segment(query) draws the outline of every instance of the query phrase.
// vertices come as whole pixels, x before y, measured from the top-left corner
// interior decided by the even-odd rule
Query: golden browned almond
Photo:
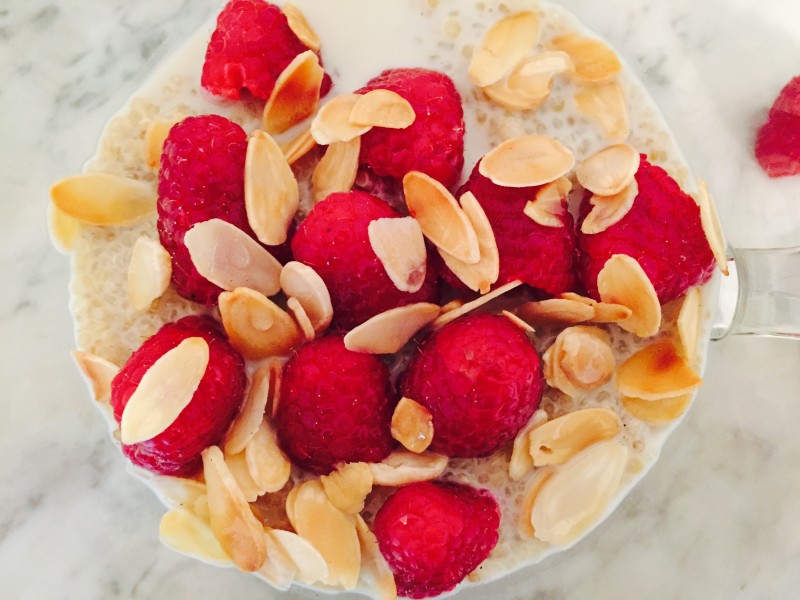
[[[225,454],[236,454],[243,452],[248,443],[256,433],[264,417],[270,390],[270,376],[271,372],[270,365],[261,365],[254,372],[250,381],[244,401],[237,415],[229,427],[225,435],[223,447]]]
[[[380,260],[387,274],[398,290],[413,293],[420,289],[425,279],[427,267],[427,258],[424,237],[417,221],[411,216],[401,218],[383,218],[370,221],[368,228],[368,235],[372,249]]]
[[[626,140],[630,134],[630,124],[624,96],[621,88],[616,81],[598,86],[578,87],[573,95],[577,107],[580,112],[597,123],[610,139],[621,141]]]
[[[310,127],[300,133],[288,142],[280,145],[281,150],[290,166],[318,145],[310,133]]]
[[[314,114],[320,95],[320,89],[324,72],[314,51],[308,50],[294,57],[277,78],[272,92],[264,107],[262,119],[264,128],[270,135],[280,134],[310,117]]]
[[[613,411],[603,408],[588,408],[569,413],[548,422],[530,432],[530,453],[534,466],[558,465],[564,463],[594,443],[616,437],[621,428],[619,419]]]
[[[312,198],[315,203],[325,199],[331,194],[338,192],[347,192],[351,190],[357,175],[361,141],[359,136],[350,140],[332,142],[326,150],[324,155],[315,168],[312,177]]]
[[[540,106],[550,93],[553,77],[561,73],[572,71],[573,66],[570,57],[565,53],[557,51],[536,54],[521,61],[507,77],[485,88],[484,91],[490,99],[512,110],[531,110]]]
[[[450,322],[480,307],[512,290],[520,286],[522,281],[516,280],[498,287],[490,292],[476,299],[444,313],[440,314],[431,324],[434,329],[438,329]]]
[[[396,450],[380,463],[370,463],[374,485],[399,486],[415,482],[431,480],[441,475],[448,463],[448,457],[428,451],[421,453],[416,453],[403,450]]]
[[[313,341],[316,336],[313,325],[304,308],[297,298],[289,297],[287,300],[287,308],[300,328],[306,341]]]
[[[272,529],[267,532],[288,556],[295,566],[297,570],[295,575],[296,579],[302,583],[310,584],[326,580],[330,575],[330,570],[327,563],[321,553],[307,540],[293,532],[276,529]]]
[[[539,34],[539,19],[535,13],[526,11],[517,13],[499,20],[488,30],[479,46],[475,49],[469,66],[468,73],[471,82],[478,87],[485,87],[498,81],[508,74],[533,47],[537,41]]]
[[[149,124],[144,136],[146,165],[152,169],[156,169],[159,167],[164,143],[168,135],[170,130],[179,121],[178,119],[168,120],[159,118],[154,118]]]
[[[152,184],[124,177],[97,173],[77,175],[63,179],[54,184],[50,191],[52,202],[60,211],[84,223],[102,226],[120,225],[132,222],[155,212],[157,195]]]
[[[280,275],[280,282],[283,292],[288,296],[297,298],[308,316],[316,332],[319,333],[325,330],[331,322],[333,311],[329,292],[323,280],[312,267],[296,261],[291,261],[285,264]]]
[[[432,416],[429,410],[412,399],[404,397],[396,405],[391,421],[391,436],[398,441],[407,449],[412,452],[419,453],[425,451],[433,440],[434,430]]]
[[[134,477],[143,481],[155,491],[161,501],[166,505],[172,508],[179,507],[189,507],[199,516],[204,517],[204,513],[195,509],[202,508],[206,493],[206,484],[198,480],[162,475],[157,475],[144,469],[136,467],[131,464],[127,469]]]
[[[267,409],[267,414],[270,414],[274,418],[276,417],[280,396],[283,364],[279,359],[274,359],[269,362],[270,372],[270,391]]]
[[[143,375],[138,386],[130,397],[121,415],[120,426],[121,440],[123,444],[133,444],[151,439],[166,430],[175,420],[189,403],[206,371],[209,358],[209,349],[205,339],[198,337],[189,337],[157,359]]]
[[[619,304],[615,304],[602,302],[598,302],[590,298],[581,296],[571,292],[560,294],[563,299],[573,300],[587,304],[593,307],[595,311],[593,318],[589,321],[596,323],[615,323],[626,319],[631,316],[632,311],[628,308]]]
[[[524,321],[533,325],[550,323],[569,324],[584,322],[593,319],[595,311],[592,306],[573,300],[558,298],[529,302],[522,305],[517,309],[517,315]]]
[[[447,266],[461,282],[474,291],[479,291],[483,294],[487,293],[499,275],[499,254],[495,237],[490,223],[481,205],[471,192],[467,192],[459,199],[463,211],[469,220],[477,236],[480,257],[477,263],[470,264],[455,257],[440,249],[438,251]]]
[[[346,334],[344,338],[345,347],[351,351],[375,354],[392,354],[400,350],[414,335],[438,316],[440,311],[440,306],[429,303],[415,303],[387,310],[369,319]]]
[[[702,293],[699,287],[693,287],[686,294],[683,300],[677,321],[677,328],[683,351],[683,353],[689,364],[693,364],[697,355],[698,343],[701,336],[700,332],[702,301]]]
[[[377,592],[379,600],[394,600],[398,594],[393,574],[380,551],[377,540],[362,517],[358,513],[355,517],[356,529],[360,544],[362,559],[362,577],[370,588]]]
[[[680,356],[673,342],[668,339],[662,339],[642,349],[630,357],[618,369],[617,386],[621,394],[644,400],[660,400],[677,397],[695,389],[702,384],[702,379],[689,367],[684,358]]]
[[[508,77],[482,89],[484,94],[493,102],[509,110],[526,111],[535,109],[542,105],[549,95],[549,85],[546,93],[536,96],[531,95],[527,89],[513,88],[510,86]],[[537,81],[534,85],[539,88],[540,84]],[[549,84],[549,78],[546,82]]]
[[[248,503],[256,501],[260,494],[259,488],[253,480],[248,466],[246,457],[244,452],[225,456],[225,463],[245,499]]]
[[[566,544],[574,540],[596,523],[608,507],[618,488],[627,463],[628,452],[626,447],[610,440],[594,444],[557,469],[542,487],[533,503],[531,522],[536,538],[552,544]]]
[[[698,180],[698,189],[695,199],[700,208],[701,224],[708,242],[716,261],[717,266],[722,273],[727,276],[729,274],[726,247],[726,243],[717,211],[713,198],[710,194],[705,180]]]
[[[350,114],[350,121],[352,125],[361,126],[380,127],[394,129],[405,129],[414,123],[416,115],[413,108],[407,100],[395,92],[384,89],[374,89],[359,97],[354,105]]]
[[[265,527],[263,533],[267,557],[261,568],[256,573],[258,576],[263,578],[279,591],[288,591],[294,581],[298,568],[292,559],[283,547],[271,533],[275,530]]]
[[[232,291],[221,293],[218,300],[223,326],[232,344],[247,358],[253,360],[286,354],[302,342],[303,336],[295,321],[284,311],[262,294],[247,288],[237,288]]]
[[[372,491],[373,481],[372,472],[368,464],[363,462],[339,464],[336,470],[327,475],[320,476],[320,481],[328,498],[336,508],[347,514],[359,514],[364,508],[364,503],[367,496]]]
[[[135,310],[144,311],[149,309],[153,301],[162,296],[169,286],[172,270],[171,257],[159,242],[145,236],[140,236],[134,245],[129,263],[127,275],[127,284],[129,301]]]
[[[550,44],[552,48],[565,52],[570,56],[574,64],[574,70],[570,73],[576,81],[589,84],[601,84],[613,81],[621,70],[621,63],[612,49],[598,40],[584,37],[574,33],[569,33],[553,39]]]
[[[603,302],[625,306],[631,310],[631,316],[617,324],[621,327],[640,337],[650,337],[658,332],[661,322],[661,306],[652,283],[638,262],[630,256],[618,254],[608,259],[598,275],[597,284],[599,295]]]
[[[536,470],[525,489],[518,523],[519,530],[523,537],[530,538],[536,534],[532,523],[532,513],[535,502],[543,487],[554,473],[556,468],[550,467],[545,467]]]
[[[166,512],[159,523],[159,538],[164,545],[181,554],[195,558],[215,565],[226,566],[231,564],[231,560],[225,552],[215,537],[208,523],[185,508],[179,507]]]
[[[79,350],[72,351],[72,356],[80,370],[90,384],[92,388],[94,399],[98,402],[106,402],[110,399],[111,385],[111,381],[119,371],[119,367],[107,360],[97,355],[87,352]]]
[[[211,529],[222,548],[240,570],[250,572],[258,570],[266,560],[266,550],[262,526],[255,517],[225,462],[221,450],[216,446],[211,446],[202,452],[205,482],[207,487],[209,513]]]
[[[652,423],[666,423],[676,419],[682,415],[687,409],[692,398],[692,393],[672,398],[668,398],[660,400],[645,400],[624,396],[621,399],[622,405],[635,417],[641,420]]]
[[[578,397],[584,394],[586,390],[596,389],[612,378],[616,364],[608,336],[602,329],[588,326],[574,326],[563,330],[557,337],[554,343],[545,353],[543,357],[547,382],[550,386],[559,389],[571,397]]]
[[[459,299],[454,299],[441,307],[441,315],[451,311],[459,308],[463,306],[464,304],[463,300]]]
[[[328,145],[338,141],[349,141],[362,135],[371,129],[371,126],[361,126],[353,125],[350,121],[350,116],[353,108],[361,96],[354,94],[342,94],[332,99],[321,107],[311,124],[311,134],[317,143],[321,145]]]
[[[259,491],[259,496],[265,493],[273,493],[281,490],[286,484],[289,478],[291,470],[291,464],[278,445],[277,436],[274,426],[265,418],[254,435],[248,443],[245,449],[245,456],[250,474]]]
[[[535,333],[535,329],[529,324],[523,320],[513,313],[506,310],[502,310],[501,314],[511,321],[515,325],[527,333]]]
[[[548,416],[544,410],[537,410],[534,414],[529,422],[523,429],[519,431],[513,442],[513,447],[511,457],[509,461],[509,476],[514,481],[518,481],[524,477],[534,466],[530,450],[530,433],[536,428],[547,422]]]
[[[593,195],[589,201],[593,208],[584,220],[581,226],[581,232],[585,234],[596,234],[604,231],[621,220],[631,209],[638,194],[638,185],[635,180],[615,196],[603,196]]]
[[[316,33],[310,26],[305,17],[298,7],[290,3],[285,3],[282,8],[282,12],[286,16],[289,26],[292,31],[304,45],[315,52],[319,51],[321,47],[321,42],[319,37]]]
[[[570,150],[553,138],[537,135],[526,135],[505,141],[483,157],[479,164],[479,172],[497,185],[504,187],[527,187],[543,185],[556,180],[568,173],[574,165],[574,156]]]
[[[572,182],[567,177],[561,177],[545,185],[538,190],[534,199],[527,202],[523,210],[524,214],[542,226],[551,227],[566,227],[563,217],[567,212],[566,199],[572,188]]]
[[[576,176],[581,185],[594,194],[600,196],[612,196],[621,192],[633,182],[640,163],[640,156],[637,150],[628,144],[616,144],[607,147],[591,155],[582,162],[576,170]]]
[[[406,203],[410,213],[417,221],[424,235],[435,245],[442,250],[462,261],[471,264],[477,263],[480,258],[480,250],[476,233],[469,219],[450,192],[438,181],[421,172],[411,171],[403,177],[403,186]]]
[[[48,224],[48,231],[51,243],[60,252],[64,254],[70,253],[81,230],[82,226],[81,221],[72,217],[57,207],[53,201],[51,200],[48,206],[47,214]]]

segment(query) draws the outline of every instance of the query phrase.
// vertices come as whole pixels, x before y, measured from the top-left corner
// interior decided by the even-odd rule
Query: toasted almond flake
[[[69,254],[74,246],[76,240],[82,228],[81,221],[70,216],[60,209],[51,201],[48,206],[47,216],[48,220],[48,231],[51,243],[60,252],[64,254]]]
[[[202,451],[202,457],[207,488],[211,529],[225,552],[240,570],[250,572],[258,570],[266,560],[266,550],[262,527],[255,517],[225,462],[221,450],[216,446],[212,446]]]
[[[630,185],[614,196],[601,196],[593,195],[589,201],[593,207],[581,225],[581,232],[585,234],[595,234],[604,231],[621,220],[631,209],[638,194],[638,183],[634,180]]]
[[[530,453],[534,466],[556,465],[565,463],[574,456],[596,442],[615,438],[621,429],[620,420],[613,411],[603,408],[588,408],[569,413],[547,422],[530,433]]]
[[[321,145],[329,145],[338,141],[349,141],[362,135],[372,128],[368,126],[361,126],[353,125],[350,121],[350,116],[353,108],[360,98],[358,94],[342,94],[332,99],[321,107],[311,124],[311,134],[317,143]]]
[[[200,506],[206,494],[206,487],[204,483],[195,479],[189,479],[178,477],[159,475],[129,463],[125,468],[133,477],[141,481],[154,491],[162,503],[172,508]],[[203,513],[195,510],[196,515],[203,517]]]
[[[660,400],[645,400],[624,396],[620,399],[622,404],[635,418],[651,423],[666,423],[674,420],[681,416],[687,409],[692,399],[692,394],[687,394],[672,398],[668,398]]]
[[[357,514],[355,518],[356,529],[360,544],[362,559],[362,576],[370,588],[377,592],[379,600],[395,600],[397,592],[394,576],[379,548],[377,539],[361,516]]]
[[[700,328],[702,300],[702,293],[699,287],[694,287],[687,292],[683,300],[677,320],[677,328],[683,351],[683,353],[689,364],[693,364],[697,355],[697,348],[700,337]]]
[[[361,142],[360,137],[356,137],[351,140],[332,142],[326,150],[324,155],[314,170],[312,177],[312,198],[315,203],[323,200],[333,193],[342,192],[347,192],[351,190],[357,176]]]
[[[553,39],[550,44],[555,49],[567,53],[571,58],[574,64],[574,70],[570,73],[576,81],[589,84],[601,84],[613,81],[621,70],[621,63],[612,49],[598,40],[584,37],[574,33],[569,33]]]
[[[517,13],[499,20],[488,30],[479,46],[474,50],[468,71],[470,82],[479,87],[485,87],[498,81],[511,71],[518,62],[531,50],[538,40],[539,32],[539,19],[535,13],[526,11]]]
[[[474,291],[479,291],[483,294],[488,292],[499,276],[499,253],[495,237],[490,223],[482,207],[472,192],[467,192],[460,197],[461,206],[477,236],[480,257],[477,263],[469,264],[441,250],[437,250],[448,268],[458,277],[461,282]]]
[[[567,213],[567,197],[572,188],[572,182],[567,177],[561,177],[537,190],[535,199],[527,202],[523,210],[524,214],[542,226],[561,228],[565,227],[565,221],[564,217]]]
[[[260,494],[259,486],[255,482],[251,476],[245,453],[243,452],[232,455],[225,455],[225,461],[226,465],[248,503],[256,501]]]
[[[374,485],[399,486],[415,482],[431,480],[441,475],[448,463],[448,457],[428,451],[421,453],[416,453],[404,450],[396,450],[380,463],[370,463]]]
[[[297,574],[298,568],[288,553],[272,534],[273,530],[265,528],[263,533],[264,542],[266,550],[267,558],[259,570],[254,573],[264,579],[279,591],[287,591],[291,586]]]
[[[286,484],[289,479],[291,468],[291,464],[278,445],[277,436],[274,426],[266,419],[264,419],[253,437],[248,443],[245,449],[245,456],[250,474],[259,491],[259,496],[265,493],[272,493],[280,491]]]
[[[576,177],[583,187],[598,196],[613,196],[621,192],[632,183],[640,164],[640,156],[637,150],[628,144],[617,144],[607,147],[591,155],[582,162],[576,170]]]
[[[458,259],[470,264],[476,264],[480,258],[480,249],[475,231],[469,219],[450,192],[438,181],[421,172],[411,171],[403,177],[403,186],[406,203],[410,213],[417,221],[424,235],[437,247]]]
[[[596,312],[590,321],[596,323],[615,323],[626,319],[630,317],[633,312],[628,308],[619,304],[599,302],[587,297],[584,297],[574,293],[569,292],[560,295],[564,299],[577,301],[592,306]]]
[[[618,368],[617,387],[622,395],[645,400],[659,400],[676,397],[694,390],[702,384],[702,380],[688,365],[671,340],[663,339],[647,346],[630,357]]]
[[[459,299],[454,299],[447,303],[441,307],[441,314],[444,314],[453,310],[455,310],[463,306],[464,304],[463,300]]]
[[[395,129],[404,129],[412,125],[416,117],[413,107],[407,100],[395,92],[384,89],[374,89],[359,97],[354,105],[350,114],[350,124],[361,127],[365,126]]]
[[[132,252],[127,274],[127,284],[129,301],[133,308],[139,311],[149,310],[153,301],[162,296],[169,286],[172,270],[172,264],[170,255],[159,242],[146,236],[140,236],[135,243]]]
[[[512,110],[532,110],[541,105],[550,93],[553,77],[561,73],[568,72],[573,69],[572,61],[566,53],[557,51],[536,54],[521,61],[513,70],[508,77],[485,88],[484,91],[490,99]]]
[[[146,130],[144,139],[145,147],[145,157],[147,166],[153,169],[159,168],[164,143],[172,127],[180,121],[178,119],[168,120],[158,118],[154,118],[149,124]]]
[[[311,135],[310,128],[303,131],[287,143],[281,144],[280,147],[289,165],[293,164],[318,145]]]
[[[272,529],[268,533],[289,557],[297,568],[296,577],[301,583],[312,584],[327,579],[331,572],[322,554],[307,540],[293,532],[276,529]]]
[[[297,298],[289,297],[287,300],[287,308],[300,328],[306,341],[313,341],[315,338],[315,331],[311,321],[302,305]]]
[[[438,329],[450,322],[484,305],[521,285],[521,281],[516,280],[501,286],[482,296],[459,307],[439,315],[432,323],[433,329]]]
[[[526,135],[505,141],[483,157],[479,164],[479,172],[499,186],[512,188],[538,186],[555,181],[569,172],[574,165],[574,156],[570,150],[553,138],[536,135]]]
[[[661,306],[652,283],[636,260],[626,255],[616,254],[607,260],[597,277],[597,286],[602,302],[622,305],[633,311],[630,317],[617,323],[620,327],[640,337],[650,337],[658,332],[661,322]]]
[[[189,403],[206,371],[209,358],[209,349],[205,339],[198,337],[191,337],[185,339],[176,346],[159,357],[143,375],[138,386],[130,397],[123,411],[120,424],[121,440],[123,444],[129,445],[151,439],[166,430],[175,420]]]
[[[506,310],[502,310],[501,314],[511,321],[515,325],[527,333],[535,333],[535,329],[529,324],[523,320],[513,313]]]
[[[590,528],[607,509],[619,485],[627,463],[628,451],[626,447],[610,440],[596,443],[574,457],[554,472],[544,484],[534,501],[530,521],[537,539],[553,544],[566,544],[574,540]]]
[[[311,543],[323,556],[330,570],[330,576],[323,582],[331,584],[339,583],[346,589],[352,589],[358,580],[361,560],[360,547],[353,518],[336,508],[327,497],[320,481],[309,481],[298,486],[293,509],[296,532]]]
[[[273,359],[269,364],[270,372],[270,393],[267,408],[267,414],[271,415],[273,419],[276,417],[279,403],[282,375],[283,363],[277,359]]]
[[[522,305],[517,309],[517,315],[524,321],[533,325],[552,323],[565,324],[579,323],[590,320],[594,317],[595,309],[591,306],[577,301],[560,298],[553,298],[540,301],[529,302]]]
[[[371,247],[381,262],[387,274],[398,290],[411,293],[418,292],[425,280],[427,268],[427,258],[424,238],[420,226],[412,216],[401,218],[382,218],[371,221],[368,226],[368,235]]]
[[[220,566],[230,565],[231,561],[215,537],[208,523],[185,508],[174,508],[163,515],[159,527],[159,538],[164,545],[181,554]]]
[[[400,350],[414,335],[438,316],[440,311],[440,306],[429,303],[415,303],[388,310],[373,317],[356,327],[346,334],[344,338],[345,347],[351,351],[375,354],[392,354]]]
[[[560,332],[552,346],[544,353],[543,358],[545,365],[545,377],[549,385],[560,390],[571,397],[581,397],[587,390],[596,389],[611,379],[616,367],[616,363],[608,335],[599,328],[587,326],[573,326]]]
[[[285,511],[288,519],[293,529],[297,529],[296,520],[294,510],[296,500],[301,488],[304,484],[298,484],[292,488],[286,496]]]
[[[310,26],[300,9],[291,3],[285,3],[282,8],[282,12],[286,16],[289,26],[292,31],[304,45],[315,52],[319,51],[321,47],[321,42],[319,37],[316,33]]]
[[[324,282],[314,269],[302,263],[295,261],[291,261],[285,264],[280,275],[280,282],[282,290],[287,296],[297,298],[311,321],[314,328],[317,333],[324,331],[331,322],[333,312],[330,295]]]
[[[265,132],[259,130],[250,135],[246,155],[244,181],[246,210],[249,224],[262,244],[273,246],[283,244],[287,238],[287,232],[299,204],[299,188],[293,173],[281,149],[271,136]]]
[[[119,371],[119,367],[107,360],[97,355],[84,351],[76,350],[72,352],[72,356],[81,372],[91,386],[94,398],[98,402],[106,402],[110,399],[111,385],[111,381]]]
[[[242,453],[248,443],[256,433],[264,417],[270,391],[270,385],[271,365],[261,365],[254,371],[244,400],[239,412],[229,427],[225,436],[223,448],[226,455]]]
[[[523,494],[523,499],[518,522],[519,531],[525,539],[534,537],[535,533],[531,518],[532,513],[535,502],[542,489],[556,470],[552,467],[545,467],[536,470],[529,481]]]
[[[320,476],[320,481],[328,498],[336,508],[347,514],[358,514],[363,510],[366,497],[371,492],[373,484],[372,472],[368,464],[363,462],[339,464],[336,470],[327,475]]]
[[[578,110],[587,117],[595,121],[611,140],[624,141],[630,136],[630,124],[624,96],[621,88],[616,81],[598,86],[580,87],[574,92],[574,97]]]
[[[716,261],[717,266],[722,273],[727,276],[729,274],[725,238],[713,198],[710,194],[705,180],[698,180],[698,189],[695,199],[700,208],[701,225]]]
[[[483,91],[488,98],[495,103],[509,110],[522,111],[534,110],[543,104],[549,94],[549,85],[547,86],[547,92],[537,96],[532,95],[523,89],[510,87],[508,78],[505,78],[484,88]],[[549,84],[549,79],[545,82]]]
[[[247,358],[254,360],[287,354],[290,350],[300,344],[303,338],[302,333],[292,317],[259,292],[246,288],[237,288],[232,291],[221,293],[218,301],[223,325],[233,345]]]
[[[132,222],[155,212],[157,195],[152,184],[124,177],[97,173],[77,175],[60,180],[52,186],[50,191],[52,202],[60,211],[84,223],[102,226],[120,225]]]
[[[419,453],[425,451],[433,440],[434,430],[432,416],[429,410],[410,398],[402,397],[395,408],[391,421],[391,436],[398,441],[407,449],[412,452]]]
[[[530,433],[536,428],[547,422],[548,418],[546,411],[540,409],[535,412],[530,421],[517,435],[514,439],[512,453],[509,462],[509,476],[514,481],[518,481],[524,477],[534,466],[530,451]]]
[[[277,78],[272,92],[264,107],[262,119],[264,128],[270,135],[276,135],[282,133],[310,117],[314,114],[320,95],[320,89],[324,73],[319,63],[319,57],[310,49],[297,56],[288,64]]]

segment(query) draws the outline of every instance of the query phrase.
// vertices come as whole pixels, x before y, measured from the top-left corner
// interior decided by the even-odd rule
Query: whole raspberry
[[[453,457],[482,457],[493,453],[514,437],[529,420],[539,404],[543,388],[539,356],[524,333],[506,318],[488,314],[478,314],[456,319],[428,337],[413,357],[402,381],[402,394],[428,408],[433,418],[434,434],[430,450]]]
[[[430,597],[449,591],[482,563],[497,544],[500,510],[495,500],[488,491],[457,483],[421,482],[403,487],[386,501],[375,517],[374,530],[382,554],[393,572],[399,596],[414,598]]]
[[[353,352],[344,347],[343,337],[334,335],[317,339],[301,348],[296,355],[288,361],[284,368],[276,417],[276,426],[281,446],[294,463],[314,472],[327,474],[340,462],[379,462],[390,453],[394,445],[390,431],[390,424],[395,398],[390,388],[388,369],[377,356]]]
[[[755,154],[758,161],[769,177],[779,177],[800,174],[800,77],[795,77],[784,87],[775,101],[771,109],[767,120],[758,131],[755,148]]]
[[[248,137],[240,126],[217,114],[186,118],[171,129],[164,143],[159,174],[158,229],[161,243],[172,257],[172,281],[178,293],[185,298],[207,305],[215,304],[221,289],[201,276],[194,266],[184,242],[185,233],[197,223],[213,218],[218,218],[233,224],[255,239],[255,235],[248,222],[244,200],[244,168]],[[280,260],[288,260],[288,245],[267,248]]]
[[[500,263],[499,277],[496,286],[518,279],[551,295],[555,295],[572,290],[574,285],[573,269],[574,265],[575,241],[572,216],[566,210],[560,219],[564,227],[551,227],[540,225],[523,213],[527,202],[535,198],[538,187],[512,188],[498,186],[479,173],[479,162],[473,170],[468,180],[457,193],[458,198],[467,191],[472,192],[482,207],[493,229],[498,248]]]
[[[240,99],[243,90],[253,96],[265,100],[269,98],[279,75],[296,56],[308,50],[290,28],[286,17],[279,7],[263,0],[230,0],[217,18],[217,26],[210,39],[201,76],[201,85],[211,93],[231,99]],[[331,86],[330,77],[326,74],[322,81],[321,96],[326,95]]]
[[[243,359],[227,340],[219,324],[208,316],[190,316],[164,326],[135,351],[112,381],[111,390],[111,404],[116,422],[120,423],[125,406],[147,370],[163,355],[189,337],[202,337],[209,345],[209,359],[206,371],[190,402],[173,423],[163,432],[150,440],[122,446],[122,451],[134,464],[159,474],[187,476],[193,474],[200,467],[200,452],[221,439],[242,401],[246,384],[246,377]]]
[[[400,181],[409,171],[420,171],[439,181],[447,188],[451,188],[457,184],[463,167],[464,137],[465,128],[461,98],[451,79],[444,74],[428,69],[387,69],[355,93],[362,94],[375,89],[385,89],[395,92],[407,100],[414,109],[416,116],[414,123],[405,129],[374,128],[361,137],[360,163],[368,167],[378,176],[390,176]]]
[[[371,246],[368,234],[369,222],[381,218],[393,218],[402,216],[384,202],[364,192],[334,193],[316,205],[298,228],[291,245],[295,259],[314,268],[328,287],[334,311],[334,325],[348,330],[377,314],[396,307],[418,302],[430,301],[434,298],[436,277],[429,264],[422,287],[415,293],[399,291],[392,282]]]
[[[620,221],[597,234],[579,234],[579,274],[583,285],[592,298],[599,299],[596,277],[607,261],[613,254],[626,254],[637,260],[653,284],[662,304],[682,296],[690,287],[702,284],[710,278],[715,266],[715,260],[701,225],[699,207],[662,168],[652,165],[643,156],[636,177],[639,191],[631,209]],[[582,206],[582,215],[588,214],[590,208],[588,194]]]

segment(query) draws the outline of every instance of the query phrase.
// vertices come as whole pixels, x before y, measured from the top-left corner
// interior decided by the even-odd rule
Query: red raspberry
[[[430,70],[417,69],[392,69],[384,71],[355,93],[362,94],[375,89],[385,89],[395,92],[407,100],[414,109],[416,116],[414,123],[405,129],[374,128],[361,137],[361,164],[368,167],[378,176],[390,176],[399,180],[409,171],[421,171],[438,180],[447,188],[451,188],[457,184],[463,167],[464,135],[465,128],[461,98],[451,79],[445,74]]]
[[[771,109],[767,120],[758,131],[755,148],[755,154],[758,161],[769,177],[779,177],[800,174],[800,77],[795,77],[784,87],[775,101]]]
[[[486,314],[478,314],[457,319],[435,332],[426,339],[412,359],[402,381],[402,394],[425,406],[432,414],[435,433],[430,450],[453,457],[482,457],[493,453],[514,437],[529,420],[539,404],[543,388],[539,357],[525,334],[505,317]]]
[[[482,563],[497,544],[500,510],[494,498],[488,491],[457,483],[433,482],[422,482],[403,487],[386,501],[375,517],[374,530],[382,554],[393,572],[399,596],[414,598],[430,597],[449,591]]]
[[[158,228],[161,243],[172,256],[172,280],[178,293],[185,298],[207,305],[215,304],[221,289],[201,276],[194,266],[183,240],[186,233],[195,224],[213,218],[223,219],[239,228],[255,239],[255,235],[248,223],[244,201],[244,168],[248,137],[240,126],[217,114],[185,118],[171,129],[164,144],[159,175]],[[288,245],[267,248],[280,260],[289,260]]]
[[[472,192],[484,210],[494,232],[500,259],[499,285],[518,279],[531,286],[553,295],[572,290],[574,285],[573,271],[575,240],[572,217],[567,211],[561,218],[564,227],[548,227],[540,225],[523,213],[527,201],[534,199],[539,187],[509,188],[499,186],[479,173],[479,162],[473,170],[468,180],[457,193],[458,198],[467,191]]]
[[[390,453],[394,445],[390,431],[390,423],[395,402],[389,383],[389,375],[386,365],[376,356],[346,350],[342,336],[326,336],[302,347],[284,367],[276,419],[277,432],[281,446],[294,463],[317,473],[327,474],[340,462],[379,462]]]
[[[270,96],[277,78],[294,58],[308,49],[292,31],[285,16],[279,7],[262,0],[230,0],[218,16],[217,27],[211,36],[203,67],[201,81],[202,86],[213,94],[232,99],[239,99],[243,90],[257,98],[267,100]],[[326,74],[322,81],[321,96],[326,95],[331,86],[330,77]]]
[[[682,191],[674,180],[661,168],[650,164],[643,156],[636,178],[639,192],[630,211],[617,223],[595,235],[579,234],[579,272],[584,288],[593,298],[599,299],[596,283],[598,273],[613,254],[626,254],[637,260],[653,284],[662,304],[682,296],[690,287],[702,284],[710,278],[715,266],[715,261],[701,225],[699,208],[693,199]],[[582,206],[584,218],[590,208],[587,195]]]
[[[120,423],[124,408],[147,370],[164,354],[186,339],[192,337],[202,337],[209,345],[209,362],[205,373],[192,399],[173,424],[156,437],[146,441],[122,446],[122,451],[134,464],[159,474],[187,476],[193,474],[200,465],[200,453],[221,439],[242,401],[246,384],[244,360],[227,340],[219,324],[208,316],[190,316],[164,326],[135,351],[112,381],[111,392],[111,403],[116,421]]]
[[[349,329],[380,313],[393,308],[417,302],[430,301],[435,297],[435,275],[430,264],[422,287],[415,293],[402,292],[395,287],[371,246],[368,235],[369,222],[381,218],[393,218],[402,216],[384,202],[364,192],[334,193],[316,205],[298,228],[291,245],[295,260],[305,263],[317,271],[328,287],[334,310],[334,322],[338,327]]]

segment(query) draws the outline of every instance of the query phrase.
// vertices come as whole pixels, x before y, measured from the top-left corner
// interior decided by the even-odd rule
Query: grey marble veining
[[[67,302],[68,262],[49,247],[45,223],[46,192],[52,181],[78,171],[92,151],[104,123],[158,63],[222,3],[215,0],[174,1],[72,0],[65,2],[5,0],[0,9],[0,259],[5,283],[0,300],[0,593],[0,598],[85,600],[121,598],[220,600],[275,597],[266,585],[231,570],[215,569],[176,555],[159,545],[156,527],[163,509],[151,493],[128,476],[67,354],[73,345]],[[568,599],[795,598],[800,594],[800,512],[796,507],[800,494],[800,344],[783,340],[731,338],[713,345],[700,398],[681,427],[667,443],[662,460],[603,526],[577,547],[483,590],[484,597]],[[742,246],[800,245],[800,177],[770,182],[750,158],[754,129],[783,83],[800,72],[800,4],[792,0],[654,0],[650,2],[567,0],[561,2],[618,47],[659,104],[695,171],[710,181],[731,241]]]

